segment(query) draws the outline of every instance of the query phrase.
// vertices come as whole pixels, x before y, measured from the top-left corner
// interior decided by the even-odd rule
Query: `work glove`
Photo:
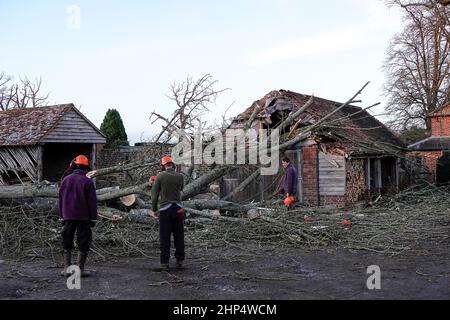
[[[181,208],[177,210],[177,211],[179,218],[183,220],[186,219],[186,213],[184,208]]]
[[[95,227],[97,220],[90,220],[90,226],[91,228]]]

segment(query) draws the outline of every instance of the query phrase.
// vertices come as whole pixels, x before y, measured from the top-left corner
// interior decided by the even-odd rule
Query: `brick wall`
[[[445,107],[433,113],[430,118],[431,122],[432,135],[435,136],[450,136],[450,104]]]
[[[430,174],[429,179],[432,182],[436,182],[436,172],[438,160],[443,156],[443,151],[439,150],[435,151],[417,151],[411,152],[411,155],[418,155],[422,157],[423,157],[424,163],[424,164],[427,168]]]
[[[437,116],[431,118],[431,122],[432,134],[434,136],[450,136],[450,116]]]
[[[310,205],[318,205],[319,188],[318,183],[318,151],[317,146],[310,146],[306,147],[303,147],[303,185],[304,203]]]

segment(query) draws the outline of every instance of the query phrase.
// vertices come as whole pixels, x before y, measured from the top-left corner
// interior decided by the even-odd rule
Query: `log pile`
[[[365,174],[364,163],[364,159],[352,159],[346,162],[346,198],[349,203],[355,203],[363,199],[367,196],[368,191],[367,184],[367,180]]]

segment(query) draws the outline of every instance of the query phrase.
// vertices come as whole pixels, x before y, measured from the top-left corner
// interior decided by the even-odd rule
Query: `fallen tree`
[[[260,176],[261,168],[257,169],[229,194],[219,200],[194,200],[193,197],[202,192],[210,184],[236,169],[237,165],[218,165],[196,179],[192,179],[193,165],[188,170],[187,183],[183,189],[182,198],[185,207],[201,212],[203,210],[217,210],[233,212],[246,212],[255,208],[254,204],[244,205],[226,201],[243,190],[255,179]],[[102,206],[116,202],[120,199],[127,210],[133,209],[151,209],[151,182],[146,182],[123,188],[116,187],[97,190],[97,198]],[[286,141],[282,141],[279,145],[270,147],[270,153],[285,151],[299,142],[309,137],[315,132],[324,128],[331,124],[337,124],[341,126],[351,119],[351,115],[346,117],[331,121],[331,117],[350,104],[356,102],[355,98],[364,90],[368,83],[366,83],[354,96],[314,123],[304,125],[295,137],[290,138],[291,130]],[[40,184],[34,185],[0,186],[0,199],[16,199],[44,197],[58,199],[58,187]],[[145,160],[123,164],[91,171],[88,175],[92,178],[122,172],[127,172],[159,164],[157,160],[150,157]],[[298,117],[312,105],[315,97],[311,97],[307,102],[280,122],[276,128],[282,128],[290,126],[298,127]],[[184,122],[187,115],[182,113],[186,110],[178,110],[163,128],[164,133],[173,132],[180,127],[176,119],[181,116]],[[244,131],[249,130],[257,117],[260,107],[256,103],[250,117],[244,125]],[[193,123],[188,121],[182,123],[191,127]],[[382,148],[382,146],[374,144],[373,148]],[[356,115],[362,111],[355,111]],[[243,149],[246,144],[242,142]],[[359,142],[363,144],[368,142]]]

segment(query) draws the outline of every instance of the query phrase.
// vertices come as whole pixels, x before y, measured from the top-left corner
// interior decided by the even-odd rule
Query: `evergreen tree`
[[[119,146],[125,146],[129,145],[127,135],[124,127],[123,122],[119,113],[116,109],[108,109],[108,110],[104,118],[100,128],[101,132],[106,136],[107,140],[105,148],[113,148]]]

